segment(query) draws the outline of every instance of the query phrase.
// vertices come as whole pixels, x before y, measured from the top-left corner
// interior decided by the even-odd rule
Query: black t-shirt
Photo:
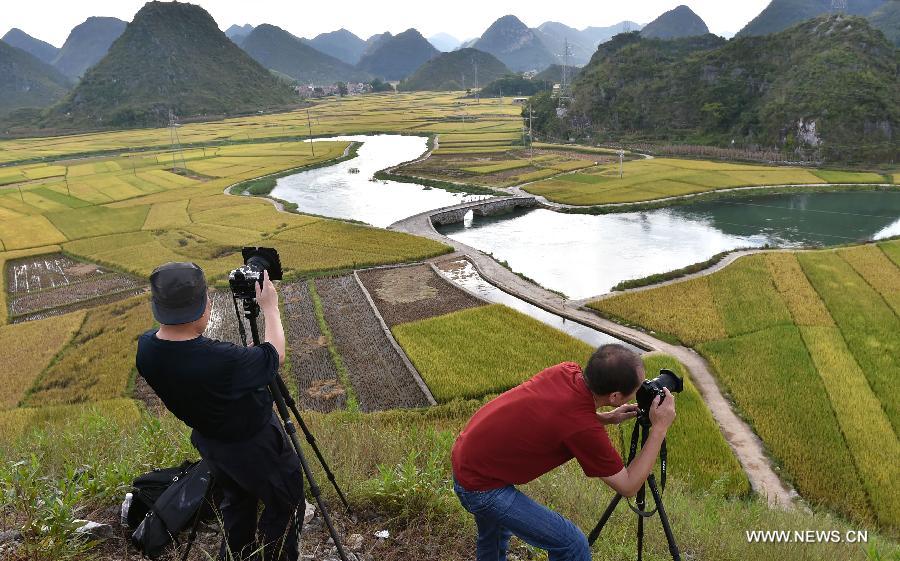
[[[170,341],[157,338],[155,329],[142,334],[138,341],[136,364],[138,371],[173,414],[203,436],[212,439],[226,441],[238,441],[248,439],[261,430],[271,417],[273,401],[267,387],[279,369],[279,353],[269,342],[248,348],[203,337],[185,341]]]

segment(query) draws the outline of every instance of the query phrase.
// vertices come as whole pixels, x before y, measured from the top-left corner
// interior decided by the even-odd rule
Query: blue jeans
[[[475,516],[478,532],[476,555],[477,561],[506,561],[510,536],[515,535],[530,545],[547,551],[549,561],[591,561],[591,556],[587,539],[581,530],[566,518],[534,501],[511,485],[497,489],[482,492],[465,490],[454,478],[454,489],[463,507]]]

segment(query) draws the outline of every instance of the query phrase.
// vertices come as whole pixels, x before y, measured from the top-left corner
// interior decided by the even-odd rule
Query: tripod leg
[[[189,535],[181,561],[187,561],[188,557],[196,538],[202,516],[203,509],[205,508],[206,504],[212,504],[213,498],[215,479],[211,474],[210,476],[210,481],[202,502],[196,513],[190,534]]]
[[[286,432],[298,456],[305,476],[309,484],[311,493],[316,501],[325,523],[333,540],[339,556],[342,561],[349,561],[339,536],[334,527],[326,506],[321,496],[321,490],[316,482],[302,449],[297,433],[296,428],[291,420],[285,401],[278,384],[273,382],[269,387]]]
[[[593,545],[608,520],[611,516],[619,502],[622,498],[622,494],[616,494],[610,503],[595,527],[590,533],[588,537],[589,545]]]
[[[353,512],[344,494],[337,483],[334,475],[323,456],[313,435],[303,420],[301,416],[294,400],[291,396],[282,377],[278,374],[277,382],[287,405],[293,414],[299,425],[307,441],[314,452],[327,477],[337,492],[339,497],[349,514]]]
[[[637,561],[642,561],[642,555],[644,531],[644,516],[638,514],[637,527]],[[645,498],[645,488],[643,485],[638,492],[636,500],[637,509],[644,511],[646,503]]]
[[[680,561],[680,553],[663,504],[662,499],[656,484],[655,477],[652,473],[648,478],[647,482],[649,486],[654,499],[656,503],[668,544],[669,549],[674,561]]]

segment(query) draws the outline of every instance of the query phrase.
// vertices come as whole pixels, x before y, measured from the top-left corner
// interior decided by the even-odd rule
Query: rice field
[[[88,310],[69,344],[57,354],[52,364],[38,376],[22,403],[25,407],[32,407],[101,401],[124,397],[132,374],[137,337],[153,325],[148,297],[141,296]],[[67,321],[67,315],[53,321]],[[28,329],[29,323],[15,325]]]
[[[428,92],[366,95],[324,99],[310,107],[312,136],[373,132],[391,132],[421,134],[438,133],[452,135],[447,142],[462,146],[494,142],[508,144],[521,137],[521,107],[510,102],[486,104],[462,103],[457,93],[434,93]],[[168,128],[91,133],[52,138],[29,138],[0,141],[0,164],[35,159],[55,159],[73,155],[130,149],[167,148],[170,142]],[[257,141],[304,138],[308,135],[306,109],[299,111],[266,115],[256,115],[204,123],[185,123],[178,129],[182,145],[250,143]],[[0,167],[0,184],[21,180],[21,172],[10,173]]]
[[[490,305],[394,326],[392,331],[439,402],[481,397],[500,393],[526,380],[544,368],[568,360],[584,365],[594,349],[582,342],[502,305]],[[668,434],[670,469],[695,489],[711,490],[726,496],[746,496],[750,488],[744,473],[699,394],[690,381],[685,368],[669,356],[652,354],[644,357],[648,378],[654,378],[661,368],[670,368],[686,378],[685,391],[677,397],[678,417]],[[614,442],[620,442],[619,427],[612,425],[607,427]],[[625,443],[630,436],[631,422],[623,426]]]
[[[900,323],[895,306],[900,280],[900,267],[888,257],[897,252],[898,240],[849,248],[798,252],[772,252],[743,257],[714,274],[664,286],[620,295],[588,304],[602,314],[619,317],[648,329],[664,332],[694,346],[713,366],[725,390],[762,439],[785,475],[807,501],[841,512],[854,520],[896,530],[900,524],[900,494],[891,482],[900,477],[900,449],[897,437],[900,396],[895,382],[900,376]],[[683,310],[681,315],[672,314],[672,308]]]
[[[555,178],[536,182],[525,187],[528,192],[545,197],[554,202],[575,205],[593,205],[647,201],[655,199],[703,193],[720,189],[755,186],[835,183],[855,183],[864,184],[889,182],[886,177],[876,173],[818,170],[802,168],[778,167],[705,161],[659,158],[655,159],[626,161],[624,164],[621,178],[618,163],[607,164]]]
[[[228,196],[221,191],[236,182],[341,156],[348,143],[342,142],[316,142],[314,157],[309,143],[275,142],[264,144],[247,144],[187,150],[184,163],[177,157],[178,173],[172,173],[170,155],[156,153],[98,158],[91,164],[80,163],[70,166],[44,166],[63,169],[61,177],[18,184],[15,189],[0,189],[0,211],[5,213],[0,225],[0,245],[4,261],[9,251],[53,251],[57,245],[72,255],[145,277],[155,266],[167,261],[193,260],[202,266],[213,280],[240,264],[239,247],[246,245],[275,245],[282,253],[287,273],[297,276],[314,272],[401,261],[438,255],[448,249],[442,244],[402,234],[337,221],[276,211],[268,201]],[[8,168],[29,170],[33,165]]]
[[[24,325],[12,325],[0,326],[0,348],[4,349],[4,360],[8,367],[4,369],[3,390],[0,394],[0,411],[16,408],[29,389],[59,351],[69,342],[84,320],[85,312],[78,312],[59,318],[53,318],[30,322]]]

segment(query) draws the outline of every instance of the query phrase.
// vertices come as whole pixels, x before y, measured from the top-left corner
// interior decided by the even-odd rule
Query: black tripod
[[[352,510],[344,494],[338,485],[334,475],[321,453],[314,437],[303,420],[280,374],[276,373],[275,379],[270,383],[269,388],[285,430],[299,458],[305,477],[309,483],[310,491],[314,498],[341,560],[348,561],[348,558],[321,495],[321,491],[314,477],[306,459],[291,417],[291,412],[297,420],[308,442],[348,512]],[[254,346],[258,346],[260,342],[257,320],[260,310],[258,303],[251,299],[241,299],[243,304],[243,315],[238,307],[238,299],[235,295],[233,299],[242,344],[247,345],[246,331],[242,320],[242,316],[247,318],[250,326],[251,336]],[[201,507],[195,520],[181,561],[186,561],[199,527]],[[205,501],[211,502],[214,482],[210,481]]]
[[[649,518],[658,511],[670,552],[674,561],[680,561],[680,553],[663,504],[661,493],[656,484],[655,474],[651,473],[647,479],[646,484],[641,486],[636,496],[636,507],[628,503],[629,508],[637,514],[637,560],[641,561],[642,557],[644,530],[644,518]],[[638,446],[638,436],[640,433],[640,444],[642,449],[648,437],[651,424],[648,417],[640,412],[632,432],[630,449],[627,464],[631,463],[636,455]],[[597,524],[588,536],[589,544],[593,545],[621,499],[622,494],[616,494],[604,512]],[[660,454],[661,466],[661,486],[665,490],[666,474],[666,444],[664,440],[661,446]],[[645,511],[646,486],[650,488],[656,507],[650,511]]]

